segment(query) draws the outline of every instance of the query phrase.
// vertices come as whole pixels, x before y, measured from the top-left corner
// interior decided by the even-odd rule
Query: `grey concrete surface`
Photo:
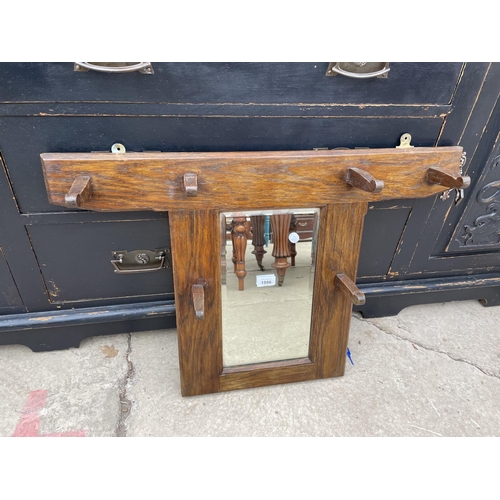
[[[180,397],[180,389],[176,331],[170,330],[99,337],[84,340],[80,348],[46,353],[33,353],[23,346],[0,346],[0,436],[61,434],[75,432],[91,436],[500,436],[500,308],[483,308],[476,300],[409,307],[397,316],[365,320],[358,315],[353,316],[349,345],[354,364],[347,363],[345,377],[186,398]],[[47,391],[43,408],[33,408],[33,391]]]
[[[14,434],[17,425],[21,418],[31,391],[47,391],[46,403],[40,413],[39,435],[77,431],[83,431],[86,436],[113,436],[117,434],[121,413],[120,394],[123,389],[127,367],[126,358],[128,346],[128,335],[118,335],[114,336],[90,338],[83,341],[80,348],[40,353],[33,353],[29,348],[22,346],[0,346],[0,436],[10,436]]]

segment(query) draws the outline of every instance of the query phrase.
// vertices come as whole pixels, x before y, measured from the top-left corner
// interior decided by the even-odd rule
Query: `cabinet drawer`
[[[391,63],[388,78],[354,79],[343,76],[326,77],[328,62],[306,63],[153,63],[154,74],[148,75],[137,73],[108,74],[95,72],[75,72],[73,63],[63,63],[2,63],[0,75],[0,102],[65,102],[92,101],[145,103],[238,104],[311,104],[316,103],[361,104],[446,104],[450,102],[462,68],[463,63]]]
[[[173,294],[172,269],[162,269],[145,273],[123,274],[115,273],[111,260],[113,251],[153,250],[163,248],[170,249],[168,220],[165,218],[156,220],[118,220],[59,223],[28,225],[27,229],[51,302],[61,303],[116,298],[125,298],[146,296],[162,298]]]
[[[296,218],[297,219],[296,226],[296,231],[302,241],[313,239],[312,238],[314,228],[315,220],[314,216],[302,215],[297,215]]]
[[[358,278],[361,282],[377,276],[384,276],[388,274],[390,269],[392,260],[397,248],[402,233],[406,224],[412,208],[412,201],[396,201],[371,204],[365,218],[358,270]]]
[[[0,313],[18,312],[16,310],[22,308],[23,304],[17,288],[6,261],[1,246],[0,249]]]

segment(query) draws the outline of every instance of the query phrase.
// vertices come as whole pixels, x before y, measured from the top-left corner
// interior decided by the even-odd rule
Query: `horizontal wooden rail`
[[[405,149],[384,149],[254,152],[198,153],[43,153],[41,157],[49,199],[52,204],[67,206],[65,198],[77,176],[90,176],[92,186],[92,198],[80,200],[79,208],[98,211],[153,210],[157,211],[227,209],[315,207],[338,203],[352,203],[401,198],[422,198],[441,192],[443,187],[427,179],[427,172],[432,167],[453,176],[458,176],[462,147],[417,148]],[[366,190],[351,186],[345,180],[350,169],[360,169],[378,182],[383,189]],[[196,176],[197,182],[196,196],[186,190],[185,173]]]

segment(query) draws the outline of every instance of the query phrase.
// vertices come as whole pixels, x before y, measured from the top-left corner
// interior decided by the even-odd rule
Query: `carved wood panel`
[[[468,206],[462,215],[449,244],[447,250],[451,252],[458,251],[498,250],[500,246],[500,157],[497,146],[493,152],[485,168],[472,193]]]

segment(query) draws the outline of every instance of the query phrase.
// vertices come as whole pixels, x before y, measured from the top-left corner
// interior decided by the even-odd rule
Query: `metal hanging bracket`
[[[111,152],[115,154],[122,154],[126,153],[126,149],[124,145],[120,143],[116,143],[111,146]]]
[[[400,149],[405,148],[412,148],[415,147],[410,144],[412,136],[408,133],[404,133],[400,138],[400,145],[395,147]]]

